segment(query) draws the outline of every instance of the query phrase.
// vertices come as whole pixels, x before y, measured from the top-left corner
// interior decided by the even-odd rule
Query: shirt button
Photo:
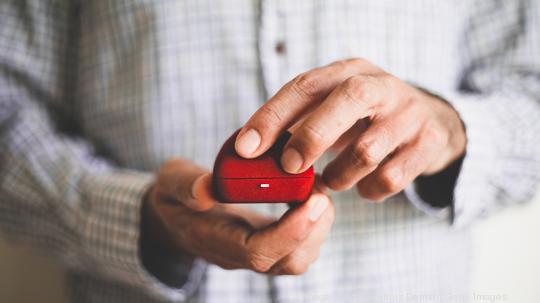
[[[280,55],[281,55],[285,54],[286,50],[286,46],[284,42],[282,41],[280,41],[276,43],[275,48],[275,52]]]

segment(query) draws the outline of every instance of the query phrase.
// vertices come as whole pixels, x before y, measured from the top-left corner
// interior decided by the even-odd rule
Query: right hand
[[[143,238],[140,245],[158,245],[168,255],[200,257],[225,269],[249,269],[257,272],[280,275],[289,274],[296,275],[304,273],[319,255],[319,249],[331,228],[334,218],[334,209],[328,196],[320,192],[314,193],[307,202],[290,209],[278,220],[273,219],[234,205],[217,203],[211,192],[211,174],[206,170],[188,161],[177,159],[166,162],[161,168],[156,181],[147,196],[142,214]]]

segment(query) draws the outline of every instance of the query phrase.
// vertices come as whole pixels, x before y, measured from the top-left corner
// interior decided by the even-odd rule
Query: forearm
[[[11,239],[23,240],[41,247],[49,254],[73,269],[136,286],[148,292],[173,299],[179,290],[167,288],[146,271],[141,264],[138,245],[142,197],[153,180],[153,174],[116,167],[103,156],[97,156],[91,143],[82,138],[66,134],[67,130],[77,129],[76,119],[62,120],[67,116],[73,117],[70,100],[64,100],[72,82],[66,82],[72,72],[73,51],[77,43],[71,44],[75,32],[66,30],[76,26],[74,1],[30,1],[25,5],[13,1],[0,3],[0,114],[0,229]],[[13,50],[17,50],[17,55],[13,56]]]
[[[54,132],[43,118],[43,112],[26,106],[19,113],[16,120],[4,134],[0,158],[3,165],[0,171],[0,225],[9,238],[23,240],[41,247],[69,267],[135,286],[157,296],[169,298],[181,298],[184,294],[183,285],[177,283],[175,288],[168,288],[155,279],[142,264],[139,244],[142,200],[154,179],[153,174],[113,167],[108,162],[93,155],[89,145],[67,139]],[[191,267],[186,266],[178,269],[177,276],[186,277],[191,273]]]
[[[165,223],[156,221],[154,217],[157,216],[149,206],[149,190],[145,195],[141,209],[140,219],[140,235],[139,242],[141,261],[146,270],[156,277],[159,280],[170,287],[179,288],[185,285],[189,278],[189,274],[196,258],[187,252],[181,253],[171,244],[171,239],[166,239],[167,236],[159,230],[164,230],[157,225]],[[199,261],[199,268],[204,265]]]

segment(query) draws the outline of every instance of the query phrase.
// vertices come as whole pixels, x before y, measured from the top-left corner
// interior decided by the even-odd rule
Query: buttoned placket
[[[258,52],[260,65],[260,69],[265,98],[260,105],[278,91],[281,85],[281,80],[286,52],[284,20],[284,14],[279,5],[279,0],[261,0],[260,9],[260,19],[258,35]],[[271,302],[275,302],[279,294],[276,284],[276,278],[273,276],[268,276],[269,292]],[[268,209],[272,214],[277,216],[284,211],[284,205],[269,204]]]
[[[285,35],[284,20],[285,16],[284,12],[280,7],[278,0],[263,0],[261,3],[259,34],[258,40],[259,58],[264,88],[266,96],[270,97],[278,91],[281,85],[281,77],[285,63],[287,46],[285,40]]]

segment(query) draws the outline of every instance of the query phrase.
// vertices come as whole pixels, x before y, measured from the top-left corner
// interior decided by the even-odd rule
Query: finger
[[[185,214],[185,218],[177,218],[177,220],[184,219],[177,228],[182,230],[186,233],[180,238],[190,252],[207,260],[222,266],[235,266],[235,268],[245,268],[245,264],[243,255],[246,250],[245,244],[247,238],[257,229],[246,218],[228,210],[218,205],[211,210],[206,212],[191,212],[191,214]],[[256,213],[252,213],[248,216],[258,216]],[[189,222],[188,226],[182,222]]]
[[[412,137],[420,128],[421,124],[417,119],[413,108],[400,109],[394,113],[374,121],[357,139],[352,141],[350,145],[331,162],[326,167],[323,173],[323,178],[327,186],[334,190],[342,190],[349,189],[361,179],[376,169],[381,162],[401,144]]]
[[[213,206],[216,202],[212,194],[211,185],[211,176],[209,172],[187,160],[172,160],[166,163],[160,171],[157,184],[163,194],[180,202],[192,209],[200,211],[207,210]]]
[[[310,265],[318,258],[321,245],[322,245],[331,230],[335,216],[335,212],[332,205],[330,205],[328,211],[326,211],[316,225],[314,230],[300,246],[290,254],[280,260],[270,269],[269,273],[273,274],[288,275],[298,275],[306,272]]]
[[[328,209],[330,202],[328,196],[321,194],[313,194],[307,202],[294,208],[288,210],[278,221],[264,229],[253,233],[246,241],[246,267],[258,272],[266,272],[280,259],[289,254],[306,240],[315,227],[317,222]]]
[[[313,193],[320,193],[324,194],[326,193],[328,189],[322,178],[319,174],[316,174],[315,176],[315,180],[313,188]]]
[[[179,208],[167,203],[167,207],[172,208],[168,211],[163,211],[171,220],[166,220],[176,222],[175,225],[169,226],[169,230],[176,230],[181,244],[190,250],[190,252],[205,259],[224,267],[236,266],[236,268],[246,268],[244,256],[247,249],[246,245],[248,237],[258,230],[266,227],[277,220],[270,217],[259,214],[248,209],[232,205],[228,205],[218,204],[210,210],[206,212],[200,212],[192,211],[186,208]]]
[[[235,144],[236,151],[241,156],[247,158],[257,157],[268,149],[274,143],[281,133],[294,124],[302,115],[306,111],[320,101],[327,95],[340,83],[351,76],[363,70],[367,71],[372,69],[371,65],[364,61],[358,59],[335,62],[326,66],[317,68],[300,75],[285,85],[282,89],[260,108],[252,116],[240,131]]]
[[[387,77],[378,75],[356,75],[349,78],[337,87],[321,104],[317,109],[310,114],[298,129],[294,132],[286,145],[281,159],[281,163],[284,170],[290,173],[297,173],[305,170],[310,166],[346,132],[361,119],[381,113],[381,108],[393,103],[393,95],[387,85]]]
[[[342,152],[347,146],[357,138],[364,132],[365,132],[371,123],[367,118],[358,120],[356,124],[354,125],[348,130],[331,146],[329,150],[336,153]]]
[[[190,192],[191,194],[190,198],[187,200],[186,205],[195,210],[202,211],[207,210],[211,208],[215,205],[216,201],[212,193],[212,177],[210,173],[206,173],[203,175],[201,175],[195,179],[196,180],[192,183]]]
[[[371,174],[359,182],[357,186],[358,191],[363,197],[377,201],[381,201],[387,197],[396,194],[402,190],[425,170],[432,161],[440,154],[442,145],[439,144],[440,136],[431,131],[423,133],[412,142],[405,145],[396,151],[395,155],[377,169]]]
[[[268,226],[273,223],[277,220],[275,217],[256,214],[250,209],[235,205],[227,204],[220,205],[229,213],[234,214],[245,219],[254,229],[262,229]]]

